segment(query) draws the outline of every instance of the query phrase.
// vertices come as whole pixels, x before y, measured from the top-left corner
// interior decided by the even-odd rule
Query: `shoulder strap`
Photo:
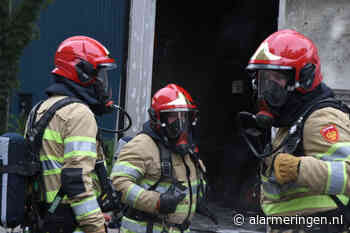
[[[41,101],[40,105],[36,105],[34,110],[33,113],[34,114],[30,120],[29,119],[28,131],[27,136],[31,145],[31,149],[32,149],[34,153],[39,153],[39,151],[41,147],[43,134],[47,126],[56,112],[59,109],[72,103],[83,103],[82,101],[76,98],[72,97],[67,97],[58,101],[51,106],[44,114],[39,120],[37,123],[36,120],[37,111],[42,103]]]
[[[340,100],[333,98],[328,98],[323,100],[322,100],[309,107],[305,112],[302,117],[303,117],[302,122],[304,124],[308,117],[315,111],[323,108],[330,107],[340,110],[346,113],[350,113],[350,111],[349,107]]]
[[[144,131],[141,131],[139,134],[143,133],[146,134],[152,138],[152,139],[156,144],[159,150],[160,159],[161,175],[159,180],[148,189],[150,190],[154,190],[159,184],[161,182],[166,179],[169,179],[173,181],[174,182],[176,182],[176,180],[173,176],[172,172],[173,168],[172,164],[171,151],[167,148],[160,142],[151,135],[148,133]]]
[[[161,172],[161,176],[164,177],[172,177],[172,166],[171,153],[169,149],[168,149],[163,145],[157,142],[156,143],[158,146],[160,153],[160,158]]]
[[[74,102],[81,102],[79,99],[68,97],[58,101],[50,107],[40,120],[36,123],[37,112],[40,107],[44,101],[38,102],[32,109],[28,117],[28,122],[26,136],[26,145],[29,150],[28,157],[29,155],[29,161],[18,161],[18,163],[14,165],[8,166],[4,166],[1,168],[0,173],[12,173],[21,175],[26,176],[31,176],[35,174],[40,171],[40,167],[38,155],[41,147],[42,139],[43,134],[46,127],[56,111],[60,108]]]
[[[72,97],[66,97],[54,103],[44,114],[36,123],[37,110],[40,108],[35,109],[34,116],[32,120],[31,125],[29,125],[29,135],[28,139],[30,151],[34,160],[38,162],[40,161],[39,154],[42,144],[42,140],[44,132],[46,128],[56,112],[63,107],[73,103],[84,103],[80,100],[76,98]],[[64,189],[60,188],[55,198],[48,211],[48,213],[54,213],[58,205],[63,197],[63,190]],[[39,185],[41,190],[46,190],[43,181],[43,175],[41,172],[40,177]],[[46,195],[44,195],[44,196],[46,200]],[[36,194],[39,195],[41,194]]]
[[[173,181],[171,182],[176,182],[176,180],[173,176],[172,171],[173,169],[171,155],[171,151],[168,149],[166,147],[156,140],[153,141],[158,145],[160,155],[160,159],[161,175],[158,181],[149,188],[149,190],[155,190],[156,188],[159,184],[161,182],[164,180],[169,179]]]

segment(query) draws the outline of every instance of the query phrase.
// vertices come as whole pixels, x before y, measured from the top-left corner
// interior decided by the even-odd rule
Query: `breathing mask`
[[[96,79],[94,86],[97,97],[97,98],[101,104],[107,104],[112,98],[112,90],[111,86],[109,82],[108,71],[116,68],[116,65],[113,63],[106,63],[104,64],[100,64],[97,70],[97,74]]]
[[[170,111],[162,111],[160,115],[161,120],[162,124],[161,125],[171,145],[174,149],[176,153],[183,155],[187,154],[190,147],[190,143],[192,140],[192,132],[191,127],[197,122],[193,118],[194,111],[187,111],[189,110],[184,111],[171,109]]]
[[[291,72],[287,71],[267,70],[258,70],[256,76],[256,80],[254,80],[257,91],[257,99],[259,108],[259,112],[256,114],[256,118],[258,126],[262,128],[267,128],[271,127],[275,118],[279,116],[279,110],[287,101],[289,95],[288,90],[288,82],[291,76]]]

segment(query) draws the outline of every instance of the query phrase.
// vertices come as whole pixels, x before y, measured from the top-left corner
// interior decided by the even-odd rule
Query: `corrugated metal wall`
[[[76,0],[72,1],[66,0],[56,0],[42,11],[38,24],[40,29],[40,39],[34,41],[25,49],[21,59],[19,77],[21,86],[12,99],[11,108],[11,113],[18,114],[20,110],[19,105],[19,93],[33,94],[33,104],[46,97],[44,90],[51,83],[52,77],[50,73],[54,66],[54,54],[60,42],[69,37],[75,35],[84,35],[92,37],[104,44],[110,52],[112,57],[116,59],[118,64],[118,69],[109,74],[115,77],[113,94],[118,97],[120,79],[126,53],[127,27],[129,13],[127,0],[104,0],[96,1]],[[115,114],[98,119],[102,127],[115,127]]]

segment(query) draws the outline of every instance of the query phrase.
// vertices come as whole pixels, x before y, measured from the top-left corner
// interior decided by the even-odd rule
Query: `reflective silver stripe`
[[[85,233],[79,229],[77,229],[72,233]]]
[[[41,162],[42,164],[43,170],[47,170],[58,169],[62,168],[62,163],[61,165],[58,161],[52,160],[45,160]]]
[[[329,169],[330,171],[328,183],[329,184],[327,192],[327,194],[341,194],[345,191],[343,189],[345,185],[345,166],[344,162],[339,162],[341,161],[337,162],[329,162]]]
[[[282,185],[276,184],[269,181],[263,181],[262,184],[265,195],[270,195],[267,197],[275,199],[276,198],[280,198],[280,195],[285,195],[289,193],[297,193],[306,192],[308,191],[307,188],[306,188],[299,186],[295,183],[290,183]]]
[[[94,198],[89,200],[88,200],[75,206],[72,203],[72,207],[74,212],[76,216],[80,216],[90,212],[91,211],[95,210],[99,208],[98,202],[97,202],[96,198]]]
[[[168,186],[160,185],[157,186],[155,190],[156,191],[160,193],[163,193],[167,191],[170,186],[170,183]],[[141,183],[140,186],[145,189],[148,190],[152,185],[145,183]]]
[[[6,216],[7,208],[7,189],[8,177],[8,173],[3,173],[2,176],[2,183],[1,210],[1,221],[4,227],[8,226],[7,225],[7,220],[6,222],[7,214]],[[9,138],[7,137],[0,137],[0,159],[1,159],[4,166],[8,165],[8,156]]]
[[[191,184],[192,188],[192,192],[193,194],[197,194],[197,190],[199,186],[199,184]],[[203,188],[205,188],[204,186]]]
[[[113,167],[112,172],[113,173],[123,173],[128,175],[132,177],[136,180],[143,176],[138,170],[124,165],[117,164]]]
[[[280,187],[275,184],[269,182],[263,181],[262,183],[263,189],[266,193],[274,195],[278,195],[282,192],[281,191]]]
[[[76,151],[87,151],[96,153],[96,143],[80,141],[76,141],[72,142],[69,142],[65,144],[64,149],[64,154],[71,153],[69,152]]]
[[[127,230],[132,232],[135,233],[143,233],[147,232],[147,223],[143,222],[139,222],[139,223],[133,220],[129,219],[125,217],[123,217],[121,223],[121,228],[127,229]],[[153,233],[159,233],[162,231],[153,226]]]
[[[346,146],[344,146],[337,148],[332,154],[328,155],[321,155],[320,159],[326,161],[332,161],[338,159],[339,161],[339,159],[343,160],[347,158],[350,154],[350,147]]]
[[[134,207],[139,196],[141,192],[145,191],[144,190],[143,188],[135,184],[128,190],[126,200],[126,202],[130,205]]]

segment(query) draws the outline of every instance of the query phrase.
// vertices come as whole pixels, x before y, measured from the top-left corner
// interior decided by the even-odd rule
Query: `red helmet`
[[[59,46],[56,52],[55,57],[55,67],[52,71],[52,73],[71,80],[80,85],[84,86],[88,86],[94,83],[98,76],[98,72],[104,68],[111,69],[116,67],[115,60],[109,57],[109,52],[102,44],[95,40],[89,37],[85,36],[73,36],[63,41]]]
[[[265,39],[251,58],[247,67],[247,70],[253,71],[262,70],[271,70],[290,71],[293,77],[289,85],[289,90],[296,90],[303,93],[311,91],[321,83],[322,79],[320,61],[317,48],[311,40],[300,33],[290,29],[286,29],[275,32]]]
[[[192,109],[196,109],[196,105],[194,105],[193,100],[189,93],[186,90],[179,86],[175,84],[168,84],[167,86],[157,91],[154,95],[152,99],[152,103],[151,107],[154,109],[157,114],[162,111],[173,110],[177,109],[178,110],[183,110],[188,111]]]
[[[157,91],[154,95],[152,99],[151,107],[149,111],[151,120],[153,125],[156,129],[164,128],[166,133],[166,137],[170,139],[177,139],[181,134],[184,130],[188,129],[190,124],[194,125],[196,122],[196,116],[197,108],[193,101],[193,100],[189,93],[181,87],[175,84],[168,84],[167,86]],[[170,120],[174,117],[174,121]]]

